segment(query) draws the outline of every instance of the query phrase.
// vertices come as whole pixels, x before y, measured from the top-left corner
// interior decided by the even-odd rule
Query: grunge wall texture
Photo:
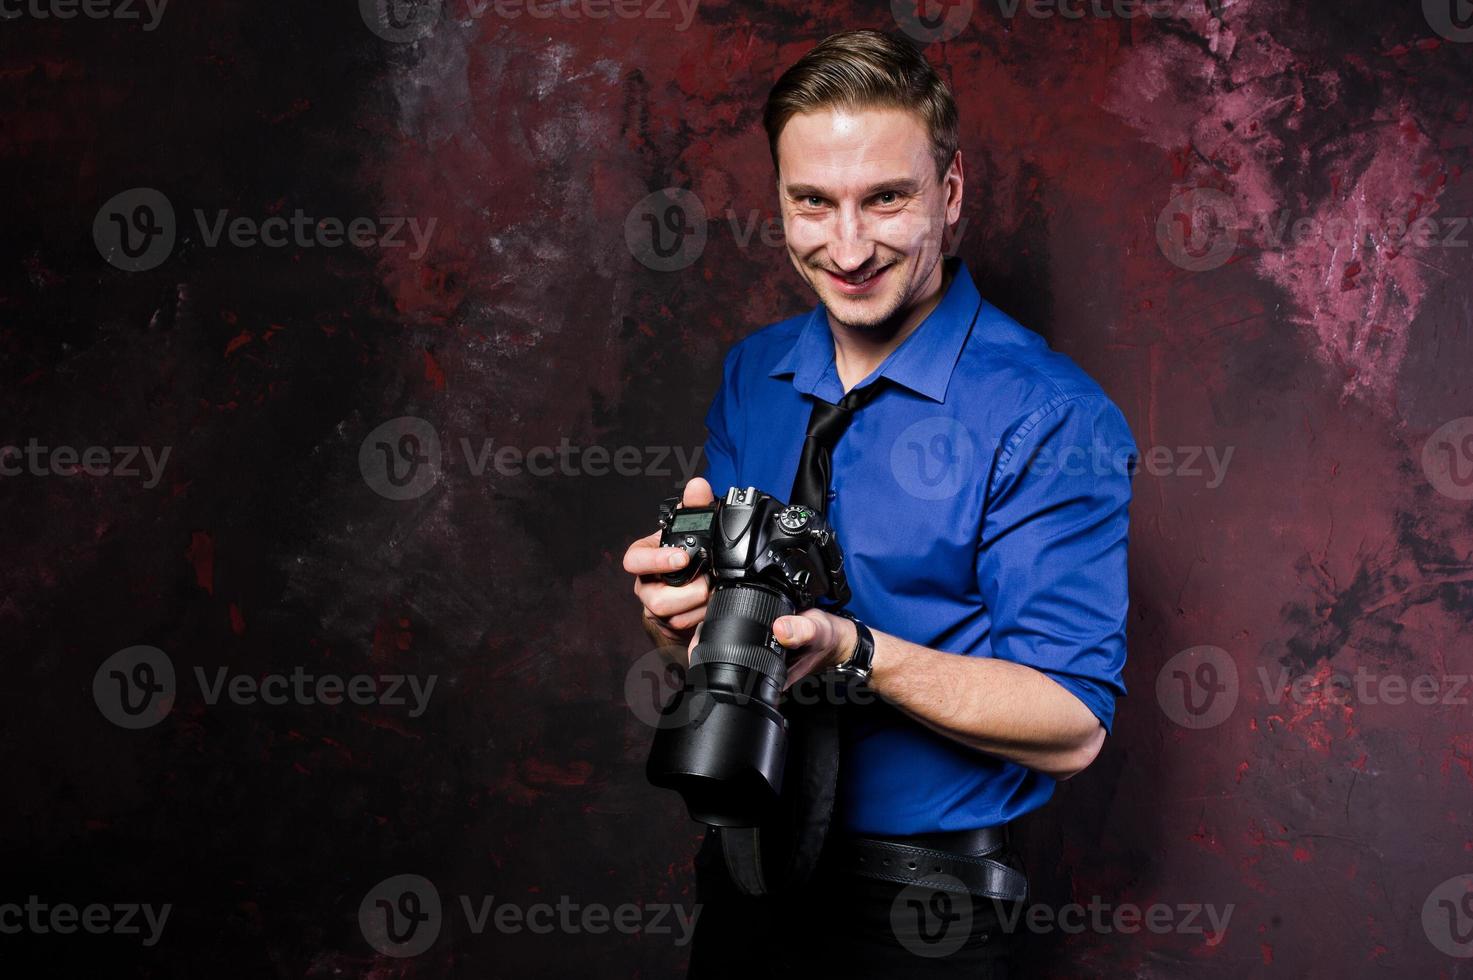
[[[90,475],[62,454],[0,480],[5,806],[0,809],[0,902],[171,904],[157,944],[119,934],[0,934],[0,955],[37,975],[399,977],[678,976],[686,954],[669,933],[473,931],[458,903],[691,904],[695,825],[642,775],[651,729],[625,701],[631,668],[647,650],[620,557],[682,472],[646,447],[694,451],[728,345],[813,303],[764,226],[777,212],[759,112],[769,85],[808,45],[841,28],[940,25],[927,49],[960,101],[968,184],[958,247],[988,297],[1081,363],[1122,407],[1146,456],[1132,511],[1129,693],[1103,756],[1023,827],[1038,902],[1234,906],[1226,936],[1087,928],[1038,936],[1032,976],[1454,977],[1472,948],[1473,689],[1473,547],[1471,39],[1445,2],[1183,2],[1157,16],[1063,16],[988,0],[925,9],[880,3],[735,3],[635,5],[638,16],[596,19],[574,5],[546,19],[454,0],[384,21],[366,4],[170,4],[156,21],[8,12],[0,27],[0,371],[4,445],[109,449]],[[374,697],[366,704],[208,696],[218,677],[256,679],[310,675],[436,678],[423,712]],[[379,881],[405,873],[432,881],[444,905],[437,939],[413,958],[376,953],[358,916]],[[217,220],[291,218],[436,221],[427,245],[232,244]],[[136,731],[109,720],[105,660],[140,644],[163,652],[176,678],[169,714]],[[636,474],[498,469],[484,450],[560,445],[636,448]],[[162,258],[107,251],[108,235],[163,227],[158,198],[109,200],[143,187],[169,202],[175,239]],[[118,473],[118,446],[170,451],[157,480]],[[388,481],[377,444],[427,461],[407,488]],[[638,245],[645,218],[674,215],[664,258]],[[667,188],[684,211],[640,204]]]

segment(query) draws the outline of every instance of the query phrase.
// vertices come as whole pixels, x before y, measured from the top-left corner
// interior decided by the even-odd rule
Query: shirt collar
[[[937,402],[943,402],[953,370],[982,302],[981,297],[965,265],[958,256],[944,259],[952,275],[951,282],[940,302],[917,328],[892,352],[872,375],[881,375]],[[834,391],[842,394],[834,367],[834,345],[825,307],[820,303],[808,316],[791,348],[769,373],[772,378],[791,373],[795,388],[804,394],[817,395],[817,390],[832,374]]]

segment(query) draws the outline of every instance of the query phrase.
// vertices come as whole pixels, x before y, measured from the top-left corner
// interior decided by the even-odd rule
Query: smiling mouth
[[[834,272],[826,269],[825,272],[837,286],[846,291],[855,291],[864,289],[875,280],[893,266],[893,262],[864,274],[856,275],[846,275]]]

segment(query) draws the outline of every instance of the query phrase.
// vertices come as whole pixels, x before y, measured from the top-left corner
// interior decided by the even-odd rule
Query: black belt
[[[831,852],[827,859],[838,869],[870,878],[905,884],[925,884],[938,890],[964,892],[975,896],[1022,902],[1028,894],[1025,874],[990,856],[1000,854],[1008,844],[1007,824],[973,830],[887,837],[837,834],[831,842]]]

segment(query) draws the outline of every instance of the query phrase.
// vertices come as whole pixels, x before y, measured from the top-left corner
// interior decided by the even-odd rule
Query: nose
[[[833,237],[828,246],[829,257],[841,272],[852,273],[864,267],[875,253],[874,243],[869,237],[867,225],[859,209],[851,206],[840,209]]]

